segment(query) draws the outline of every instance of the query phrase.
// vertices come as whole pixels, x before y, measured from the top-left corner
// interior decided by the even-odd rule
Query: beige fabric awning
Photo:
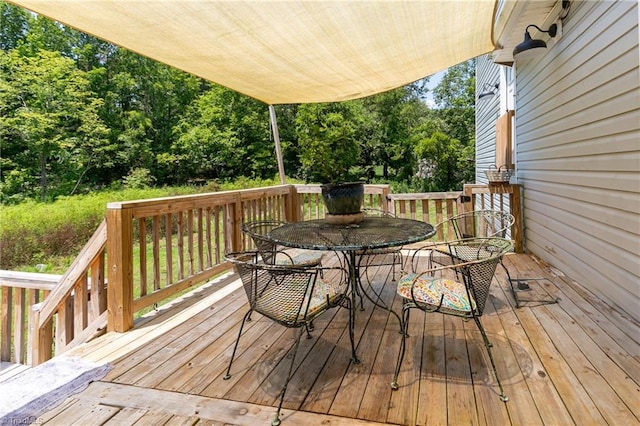
[[[495,0],[349,1],[222,1],[200,0],[14,0],[13,3],[133,51],[271,104],[337,101],[358,98],[402,86],[494,49],[491,34]]]

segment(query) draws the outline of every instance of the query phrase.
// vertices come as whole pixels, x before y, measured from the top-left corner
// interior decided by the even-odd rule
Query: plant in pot
[[[326,104],[305,104],[300,106],[296,119],[296,127],[300,149],[300,158],[303,174],[307,181],[322,182],[322,194],[328,213],[327,218],[343,223],[356,222],[361,219],[361,208],[364,196],[364,183],[352,181],[349,171],[357,163],[360,152],[360,146],[356,136],[357,108],[355,104],[350,102]]]

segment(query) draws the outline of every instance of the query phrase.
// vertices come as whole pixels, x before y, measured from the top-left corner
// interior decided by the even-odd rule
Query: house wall
[[[498,82],[499,88],[494,96],[476,99],[476,126],[475,130],[476,140],[475,160],[476,168],[475,172],[476,178],[476,183],[487,183],[487,178],[484,172],[492,166],[499,166],[496,157],[496,120],[507,111],[509,105],[506,101],[507,96],[505,76],[503,70],[492,62],[488,54],[477,58],[476,65],[476,95],[485,92],[489,88],[493,89]],[[508,201],[503,199],[498,200],[498,196],[494,196],[493,204],[486,193],[483,200],[476,198],[476,208],[484,207],[493,205],[496,209],[501,208],[508,212],[510,208]]]
[[[515,62],[516,88],[515,140],[517,180],[524,186],[524,216],[526,249],[570,276],[587,285],[592,292],[625,310],[632,317],[640,319],[640,183],[640,95],[638,1],[573,1],[564,23],[562,38],[549,44],[544,54],[529,60]],[[491,161],[486,146],[491,136],[490,125],[477,124],[479,168]],[[494,113],[478,104],[479,121],[490,120]]]
[[[476,100],[476,126],[475,130],[476,140],[476,183],[487,183],[487,179],[484,173],[491,165],[495,165],[496,159],[495,151],[496,135],[496,121],[500,114],[500,94],[498,93],[494,96]],[[486,87],[490,87],[500,80],[500,73],[499,66],[494,64],[487,54],[478,58],[476,62],[476,93],[477,95],[485,91]]]

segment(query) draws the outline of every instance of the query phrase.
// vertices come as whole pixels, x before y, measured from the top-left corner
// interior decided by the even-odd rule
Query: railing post
[[[509,202],[511,214],[514,216],[515,220],[511,230],[511,235],[514,242],[514,249],[515,253],[524,253],[524,241],[523,222],[522,211],[521,188],[520,184],[514,184],[512,187],[512,191],[510,194],[510,200]]]
[[[300,217],[300,211],[301,209],[299,203],[300,198],[297,191],[295,185],[289,185],[289,193],[285,197],[285,220],[288,222],[295,222],[299,221]]]
[[[107,331],[125,332],[133,327],[133,247],[132,218],[130,209],[124,209],[117,203],[112,203],[107,206],[107,257],[108,261],[107,310]]]
[[[383,212],[388,213],[393,213],[389,207],[389,197],[390,189],[389,185],[386,185],[386,186],[382,188],[381,200],[381,204],[382,204],[380,207]]]
[[[229,207],[227,216],[228,235],[227,237],[230,243],[229,251],[234,252],[242,250],[243,244],[241,227],[243,215],[243,210],[241,193],[237,192],[235,195],[235,200]]]
[[[464,213],[471,212],[475,210],[475,196],[473,192],[473,187],[469,185],[463,185],[463,193],[462,200],[458,202],[458,209],[463,208],[457,212],[459,214]]]
[[[27,363],[32,366],[38,365],[52,358],[53,330],[53,320],[51,319],[41,326],[39,326],[40,322],[40,318],[42,303],[32,306],[29,312],[28,325],[29,334],[28,343]]]
[[[0,320],[0,334],[3,338],[0,342],[0,361],[11,361],[11,339],[10,339],[12,328],[12,320],[13,316],[12,312],[13,306],[13,287],[0,286],[0,291],[1,292],[0,299],[1,303],[0,310],[1,315]]]

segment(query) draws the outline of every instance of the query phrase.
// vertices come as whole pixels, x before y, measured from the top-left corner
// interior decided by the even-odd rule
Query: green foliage
[[[275,173],[276,167],[270,135],[268,109],[266,105],[231,90],[218,86],[214,86],[195,101],[174,129],[176,139],[169,151],[158,157],[158,163],[167,167],[180,182],[186,182],[191,177],[197,176],[204,179],[227,179],[240,175],[255,177],[271,176]]]
[[[416,157],[420,159],[418,170],[416,177],[418,182],[422,182],[421,191],[425,192],[458,190],[462,187],[461,182],[463,182],[465,169],[460,167],[466,164],[468,150],[464,150],[459,141],[439,132],[435,132],[431,137],[425,138],[417,141],[415,149]]]
[[[434,90],[434,100],[439,107],[438,114],[446,125],[443,132],[458,140],[466,147],[475,140],[475,68],[476,60],[472,59],[448,69],[439,85]]]
[[[302,175],[305,180],[326,183],[344,182],[350,179],[349,171],[357,162],[360,151],[360,143],[356,137],[357,127],[362,118],[362,110],[357,100],[337,103],[329,103],[307,104],[300,106],[296,117],[296,129],[300,147],[300,158],[302,169]]]
[[[155,181],[155,178],[151,175],[149,170],[144,168],[134,168],[123,180],[123,185],[125,189],[135,189],[150,188]]]
[[[23,41],[29,26],[29,15],[26,10],[10,5],[4,2],[0,2],[0,49],[6,52],[19,46]]]
[[[21,56],[14,50],[8,53],[0,52],[0,66],[3,76],[0,93],[1,147],[4,155],[11,159],[4,162],[3,173],[12,173],[12,185],[2,187],[4,199],[16,193],[6,193],[6,189],[20,190],[34,197],[38,187],[41,200],[46,200],[50,186],[63,181],[70,183],[79,182],[87,171],[99,162],[108,162],[113,148],[106,143],[107,130],[95,112],[101,103],[88,89],[88,81],[83,72],[77,69],[72,61],[62,57],[58,52],[38,51],[35,56]],[[21,182],[25,186],[17,187],[16,182]]]

